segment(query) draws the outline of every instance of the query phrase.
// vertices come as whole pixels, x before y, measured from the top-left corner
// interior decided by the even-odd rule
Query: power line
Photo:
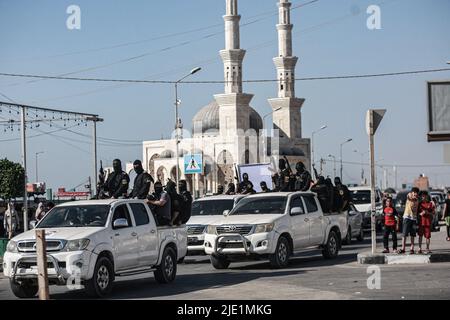
[[[57,80],[83,81],[98,82],[109,82],[132,83],[155,84],[175,84],[177,81],[157,80],[148,80],[126,79],[87,78],[75,77],[66,77],[43,75],[22,74],[8,73],[0,73],[0,76],[14,77],[33,78]],[[384,73],[362,74],[342,75],[332,76],[312,77],[296,78],[295,81],[306,81],[329,80],[351,79],[366,78],[382,77],[406,75],[430,73],[450,71],[450,68],[439,68],[437,69],[431,69],[395,72]],[[219,80],[205,80],[203,81],[182,81],[186,84],[224,84],[231,81]],[[244,80],[241,82],[248,83],[278,82],[279,79],[257,79],[253,80]],[[7,104],[6,102],[1,104]]]

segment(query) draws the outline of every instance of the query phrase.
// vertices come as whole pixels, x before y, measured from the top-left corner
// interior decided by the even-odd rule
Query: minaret
[[[278,98],[269,99],[269,102],[275,112],[273,114],[274,129],[280,129],[280,138],[288,138],[293,139],[302,137],[301,128],[301,117],[300,110],[304,100],[295,97],[295,69],[298,58],[293,56],[292,43],[292,32],[293,26],[290,20],[290,13],[291,3],[287,0],[279,0],[278,6],[279,8],[279,24],[277,24],[279,47],[279,51],[278,56],[273,59],[275,65],[277,70],[278,88]]]
[[[250,112],[249,104],[254,95],[242,93],[242,64],[246,51],[240,48],[240,35],[239,24],[241,16],[238,13],[238,5],[237,0],[226,0],[226,15],[223,17],[225,22],[225,49],[220,51],[220,55],[223,61],[224,67],[225,93],[214,96],[216,101],[219,105],[220,127],[220,134],[225,136],[228,135],[235,135],[237,129],[248,130],[250,125],[249,116]]]

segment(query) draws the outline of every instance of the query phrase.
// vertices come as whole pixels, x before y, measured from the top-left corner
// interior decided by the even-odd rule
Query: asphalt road
[[[178,274],[175,282],[167,285],[158,285],[151,274],[145,274],[121,278],[117,278],[111,299],[234,299],[242,300],[265,299],[418,299],[450,299],[450,263],[436,263],[424,265],[380,265],[380,289],[368,289],[367,280],[370,276],[367,272],[367,265],[357,265],[356,260],[357,252],[366,251],[370,246],[369,239],[362,243],[354,242],[341,250],[338,258],[333,260],[324,260],[318,250],[304,253],[293,258],[288,268],[280,270],[274,270],[264,261],[233,263],[228,270],[215,270],[210,264],[208,258],[203,256],[187,257],[185,263],[178,266]],[[87,299],[82,290],[70,291],[65,287],[50,286],[51,299]],[[10,290],[8,280],[0,275],[0,299],[15,299]]]

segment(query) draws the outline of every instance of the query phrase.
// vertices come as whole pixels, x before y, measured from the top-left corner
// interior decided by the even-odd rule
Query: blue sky
[[[66,0],[12,1],[0,0],[0,72],[57,75],[97,67],[93,70],[73,74],[80,77],[88,77],[172,80],[179,78],[196,65],[204,69],[195,76],[195,80],[222,80],[223,72],[218,51],[224,48],[223,29],[224,0],[106,1]],[[445,62],[450,60],[450,0],[338,0],[321,0],[293,11],[294,35],[294,52],[299,58],[297,77],[391,72],[447,67]],[[361,157],[352,150],[368,150],[364,125],[365,113],[368,108],[385,107],[388,111],[376,137],[376,158],[387,164],[409,165],[424,164],[443,164],[443,143],[426,143],[427,124],[426,80],[450,79],[450,71],[442,73],[384,78],[297,82],[297,96],[306,99],[302,112],[304,137],[309,137],[312,131],[325,124],[329,128],[316,136],[316,156],[339,155],[339,144],[349,138],[355,140],[344,147],[344,160],[359,162]],[[98,114],[106,120],[98,128],[98,136],[141,141],[169,136],[173,125],[173,86],[149,84],[117,85],[99,83],[45,80],[29,83],[29,79],[0,77],[0,92],[17,102]],[[242,24],[258,20],[241,28],[241,47],[248,50],[244,63],[244,79],[272,79],[276,75],[272,59],[277,53],[276,0],[238,0]],[[47,135],[29,140],[29,176],[34,178],[34,154],[38,151],[46,151],[40,157],[39,176],[54,188],[61,186],[72,187],[83,181],[91,172],[91,147],[88,139],[60,131],[58,135],[85,142],[72,141],[76,148]],[[212,100],[212,94],[224,92],[221,84],[203,85],[185,84],[179,89],[182,101],[181,114],[186,128],[190,126],[190,120],[197,111]],[[434,183],[450,185],[450,167],[429,168],[399,167],[398,183],[409,182],[420,173],[428,174]],[[276,85],[272,83],[245,84],[244,91],[255,94],[252,104],[262,115],[270,111],[267,99],[276,96]],[[118,147],[99,146],[99,157],[108,164],[116,157],[128,162],[142,157],[142,148],[138,146]],[[18,137],[19,133],[4,133],[0,129],[0,156],[20,162],[20,141],[1,141]],[[368,30],[366,8],[372,4],[380,4],[382,30]],[[76,3],[81,9],[81,30],[66,29],[67,7]],[[345,165],[344,176],[347,182],[359,180],[360,165]],[[142,58],[123,63],[114,62],[142,54]],[[104,50],[99,49],[131,42],[137,43]],[[90,134],[90,128],[76,128],[81,133]],[[331,175],[333,166],[329,163],[326,168]],[[202,28],[197,32],[178,33]],[[308,2],[295,0],[294,5]]]

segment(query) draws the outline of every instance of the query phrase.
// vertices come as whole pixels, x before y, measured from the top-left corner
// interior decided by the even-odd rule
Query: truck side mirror
[[[300,215],[304,214],[304,212],[303,208],[299,207],[293,207],[295,208],[291,208],[290,214],[293,216],[296,215]]]
[[[230,211],[231,210],[224,210],[223,212],[223,216],[225,216],[225,217],[229,215]]]
[[[37,221],[33,220],[31,221],[30,221],[29,225],[31,229],[35,229]]]
[[[121,219],[116,219],[113,223],[113,228],[116,229],[124,228],[129,227],[127,219],[119,218]]]

